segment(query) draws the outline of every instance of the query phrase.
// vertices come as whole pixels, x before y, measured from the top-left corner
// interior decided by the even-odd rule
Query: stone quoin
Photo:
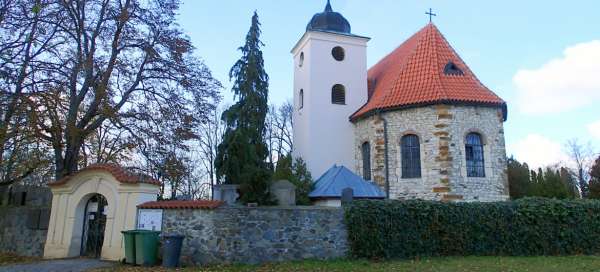
[[[350,23],[340,13],[334,12],[329,2],[324,11],[315,15],[309,23],[304,34],[292,51],[294,59],[294,144],[293,157],[304,159],[313,177],[320,177],[332,164],[348,167],[363,178],[374,182],[392,199],[422,199],[448,201],[500,201],[508,199],[507,166],[503,125],[507,118],[507,105],[502,99],[480,82],[433,23],[429,23],[368,70],[366,64],[368,38],[351,33]]]

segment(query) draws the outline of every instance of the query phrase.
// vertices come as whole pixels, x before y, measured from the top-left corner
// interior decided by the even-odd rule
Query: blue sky
[[[373,65],[428,22],[425,12],[431,7],[438,16],[434,17],[434,22],[452,45],[483,83],[508,102],[509,116],[505,126],[508,155],[513,154],[535,166],[553,163],[565,159],[563,144],[569,139],[577,137],[583,142],[589,142],[600,152],[600,14],[600,1],[458,1],[437,0],[417,1],[377,0],[332,0],[333,9],[343,14],[349,21],[355,34],[371,37],[368,47],[368,64]],[[198,56],[203,58],[214,74],[226,87],[224,94],[226,102],[231,99],[228,71],[240,55],[236,49],[242,44],[248,29],[252,12],[256,10],[259,14],[262,25],[266,69],[270,77],[270,101],[277,104],[292,98],[293,66],[290,50],[302,35],[312,15],[323,10],[326,0],[224,0],[220,1],[188,0],[181,6],[179,23],[196,47]]]

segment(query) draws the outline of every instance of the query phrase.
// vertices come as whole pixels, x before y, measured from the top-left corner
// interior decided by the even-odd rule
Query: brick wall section
[[[41,257],[43,254],[44,246],[46,239],[47,230],[31,229],[28,225],[27,218],[29,214],[39,208],[22,206],[23,207],[0,207],[0,252],[8,252],[23,256],[30,256]]]
[[[184,263],[197,265],[231,263],[256,263],[311,259],[328,259],[345,257],[348,250],[346,228],[343,222],[343,210],[339,208],[307,207],[299,207],[281,208],[277,207],[267,208],[222,207],[212,210],[164,210],[163,219],[163,233],[180,233],[186,236],[182,250],[182,259]]]
[[[390,197],[396,199],[421,199],[451,201],[500,201],[508,199],[507,169],[502,114],[501,109],[492,107],[435,105],[389,112],[381,114],[388,121],[388,145],[390,173]],[[371,142],[373,180],[383,188],[385,184],[384,163],[383,123],[378,116],[372,116],[355,122],[355,154],[356,162],[355,169],[357,173],[362,173],[362,159],[360,146],[366,141]],[[421,178],[413,179],[403,179],[401,171],[400,138],[408,133],[419,136],[421,148]],[[464,151],[465,136],[470,132],[477,132],[482,135],[484,142],[485,172],[487,177],[481,178],[466,177],[466,163]]]

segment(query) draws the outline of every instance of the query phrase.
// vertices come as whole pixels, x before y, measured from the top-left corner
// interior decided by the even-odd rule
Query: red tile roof
[[[161,185],[161,182],[151,177],[146,175],[133,173],[115,164],[92,164],[82,169],[75,173],[62,178],[56,181],[48,183],[48,186],[57,186],[66,184],[70,180],[76,175],[84,172],[97,170],[109,172],[118,181],[122,183],[134,184],[141,183],[159,185]]]
[[[505,102],[497,95],[482,84],[449,44],[434,24],[429,23],[374,66],[368,71],[369,87],[369,101],[350,117],[354,120],[379,110],[389,109],[438,103],[463,103],[486,104],[498,106],[504,106]],[[449,62],[453,62],[464,74],[460,75],[449,75],[444,72],[444,68]]]
[[[138,208],[143,209],[216,209],[224,203],[220,201],[202,200],[174,200],[172,201],[156,201],[148,202],[138,205]]]

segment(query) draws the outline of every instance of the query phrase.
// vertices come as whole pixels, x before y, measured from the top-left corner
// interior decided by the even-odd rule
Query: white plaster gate
[[[82,244],[85,239],[84,234],[85,221],[89,219],[86,215],[89,201],[95,196],[102,195],[106,201],[106,205],[102,212],[104,228],[100,258],[107,260],[119,260],[124,258],[124,246],[121,231],[135,228],[136,224],[137,205],[150,201],[155,201],[159,192],[160,182],[146,176],[133,174],[118,166],[107,164],[100,164],[87,167],[75,174],[49,184],[53,195],[50,219],[44,253],[44,259],[79,257],[84,250]]]

